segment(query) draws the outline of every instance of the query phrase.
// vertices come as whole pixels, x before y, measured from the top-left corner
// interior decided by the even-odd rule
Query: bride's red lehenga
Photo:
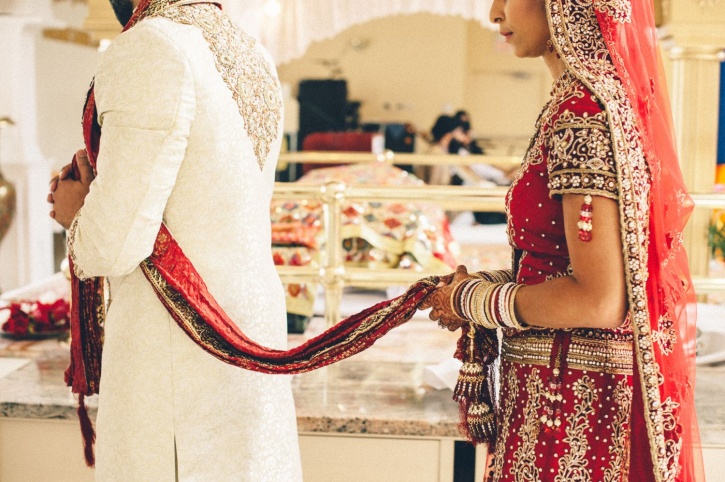
[[[618,200],[630,314],[620,330],[505,330],[502,346],[498,423],[499,431],[490,479],[497,481],[687,482],[704,480],[694,404],[694,294],[681,234],[692,207],[679,170],[664,75],[661,68],[651,3],[626,0],[546,0],[554,47],[567,65],[567,71],[555,82],[550,102],[543,109],[522,168],[507,197],[509,239],[515,252],[513,269],[518,283],[531,285],[571,273],[564,229],[561,196],[571,192]]]

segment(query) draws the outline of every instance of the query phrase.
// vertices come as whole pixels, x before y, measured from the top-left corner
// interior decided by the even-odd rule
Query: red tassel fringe
[[[87,408],[84,401],[84,396],[82,393],[79,397],[79,404],[77,412],[80,422],[83,441],[85,459],[87,466],[91,468],[95,466],[94,445],[96,436],[94,428],[87,411]]]
[[[81,280],[72,274],[71,335],[71,362],[65,373],[65,382],[79,398],[78,415],[81,427],[86,464],[90,467],[94,467],[95,461],[93,446],[95,439],[95,432],[84,402],[84,397],[97,394],[99,389],[103,341],[104,305],[103,280],[99,278]],[[71,273],[73,269],[73,264],[70,260]]]

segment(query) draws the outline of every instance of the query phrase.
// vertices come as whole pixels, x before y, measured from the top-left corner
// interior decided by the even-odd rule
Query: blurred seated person
[[[440,115],[431,130],[431,145],[425,154],[437,154],[446,155],[451,153],[450,148],[460,147],[465,140],[463,129],[455,117],[444,115]],[[414,167],[414,174],[421,179],[427,184],[436,185],[447,185],[451,184],[452,173],[451,167],[447,165],[418,165]],[[461,153],[456,149],[455,154]]]
[[[475,164],[470,166],[459,166],[456,170],[453,183],[481,187],[506,186],[511,184],[511,176],[496,167],[486,164]],[[465,139],[461,145],[456,145],[457,141],[453,141],[449,147],[451,153],[456,152],[462,154],[484,154],[483,150],[478,144],[472,134],[470,117],[466,110],[459,110],[454,117],[460,125]],[[504,213],[496,212],[473,212],[475,224],[501,224],[506,222],[506,217]]]
[[[414,153],[416,148],[415,138],[417,133],[415,127],[409,123],[392,123],[385,126],[385,149],[398,153]],[[414,173],[412,164],[397,164],[396,162],[395,166],[409,173]]]
[[[462,128],[464,141],[463,139],[462,145],[457,145],[457,141],[454,141],[450,147],[450,153],[459,153],[459,149],[464,149],[467,153],[474,154],[484,154],[484,150],[478,144],[473,135],[470,118],[469,114],[464,110],[459,110],[454,117]]]

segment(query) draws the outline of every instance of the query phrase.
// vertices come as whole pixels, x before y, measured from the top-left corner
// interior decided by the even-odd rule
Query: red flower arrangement
[[[14,337],[39,336],[64,333],[70,329],[70,308],[68,302],[61,298],[49,303],[37,301],[23,301],[13,302],[8,306],[0,308],[0,320],[6,319],[2,325],[1,331]],[[3,310],[9,312],[4,314]]]

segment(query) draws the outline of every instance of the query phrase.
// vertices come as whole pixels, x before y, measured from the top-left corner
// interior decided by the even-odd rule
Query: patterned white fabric
[[[479,21],[484,27],[495,28],[488,20],[492,0],[296,0],[224,0],[224,5],[231,18],[253,35],[258,37],[270,52],[277,63],[282,64],[301,57],[312,43],[331,38],[349,27],[382,17],[397,15],[406,15],[426,12],[441,15],[456,15]],[[278,15],[269,15],[264,8],[268,2],[279,2],[280,9]]]
[[[179,481],[300,481],[301,473],[294,406],[289,378],[252,373],[224,364],[201,350],[181,331],[158,300],[137,265],[149,255],[162,218],[219,303],[249,337],[266,346],[286,349],[286,320],[283,290],[272,260],[268,212],[281,136],[273,144],[263,170],[259,167],[235,100],[216,68],[209,47],[198,29],[159,18],[145,20],[115,40],[103,56],[97,73],[95,89],[100,122],[103,129],[97,177],[76,221],[73,249],[80,270],[87,276],[109,276],[112,300],[107,316],[97,426],[97,481],[174,481],[176,448]]]

